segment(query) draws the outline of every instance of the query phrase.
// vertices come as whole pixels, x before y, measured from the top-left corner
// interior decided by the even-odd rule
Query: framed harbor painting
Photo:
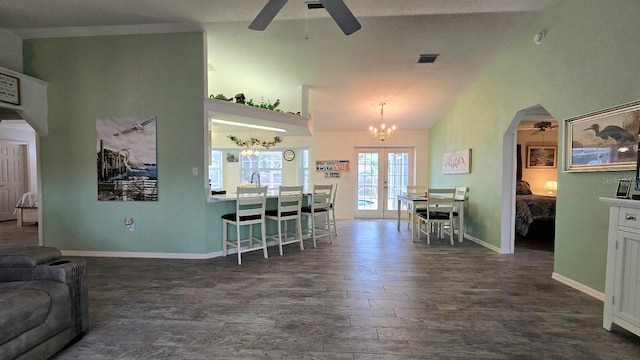
[[[146,116],[144,117],[109,117],[96,119],[98,200],[103,201],[157,201],[158,196],[157,175],[156,132],[156,116]]]
[[[638,139],[640,124],[640,101],[637,101],[573,118],[565,120],[565,147],[564,156],[566,172],[620,171],[635,170],[637,161]]]

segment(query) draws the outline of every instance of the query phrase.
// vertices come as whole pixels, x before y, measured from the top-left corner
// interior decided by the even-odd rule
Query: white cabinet
[[[640,201],[623,199],[601,198],[610,208],[607,256],[605,298],[603,321],[603,327],[610,331],[614,323],[640,336]]]

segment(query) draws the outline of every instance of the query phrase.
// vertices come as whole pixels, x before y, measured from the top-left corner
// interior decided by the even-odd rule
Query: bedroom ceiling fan
[[[306,3],[309,9],[321,8],[325,8],[330,15],[341,29],[345,35],[349,35],[359,30],[361,25],[346,5],[343,0],[321,0],[317,1],[307,1]],[[249,29],[261,31],[265,30],[274,18],[287,2],[289,0],[270,0],[260,12],[249,26]]]
[[[520,129],[518,130],[531,130],[536,134],[538,133],[547,131],[548,130],[555,129],[559,126],[557,124],[553,124],[549,121],[540,121],[535,123],[530,126],[524,126]]]

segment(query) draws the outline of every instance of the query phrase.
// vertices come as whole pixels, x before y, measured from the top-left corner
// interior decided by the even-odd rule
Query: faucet
[[[259,172],[253,172],[251,175],[250,179],[250,183],[253,184],[254,179],[254,175],[257,176],[257,187],[260,187],[261,185],[260,175]]]

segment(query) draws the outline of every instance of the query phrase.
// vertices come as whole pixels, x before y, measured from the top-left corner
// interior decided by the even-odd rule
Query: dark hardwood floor
[[[378,359],[636,359],[640,354],[640,338],[616,327],[611,333],[602,328],[602,302],[551,279],[553,254],[548,251],[522,248],[513,255],[500,255],[470,241],[451,246],[446,239],[432,239],[432,245],[411,241],[410,232],[404,227],[398,233],[395,220],[338,221],[339,235],[332,244],[322,239],[315,250],[307,240],[304,252],[295,245],[286,245],[284,256],[278,256],[277,247],[269,248],[269,259],[263,259],[260,252],[244,254],[242,266],[237,265],[235,256],[205,260],[87,258],[91,326],[88,334],[59,353],[54,359]]]
[[[4,221],[0,222],[0,249],[31,245],[38,245],[38,225],[34,223],[24,224],[24,226],[20,227],[16,225],[16,220],[11,220],[9,221]]]

